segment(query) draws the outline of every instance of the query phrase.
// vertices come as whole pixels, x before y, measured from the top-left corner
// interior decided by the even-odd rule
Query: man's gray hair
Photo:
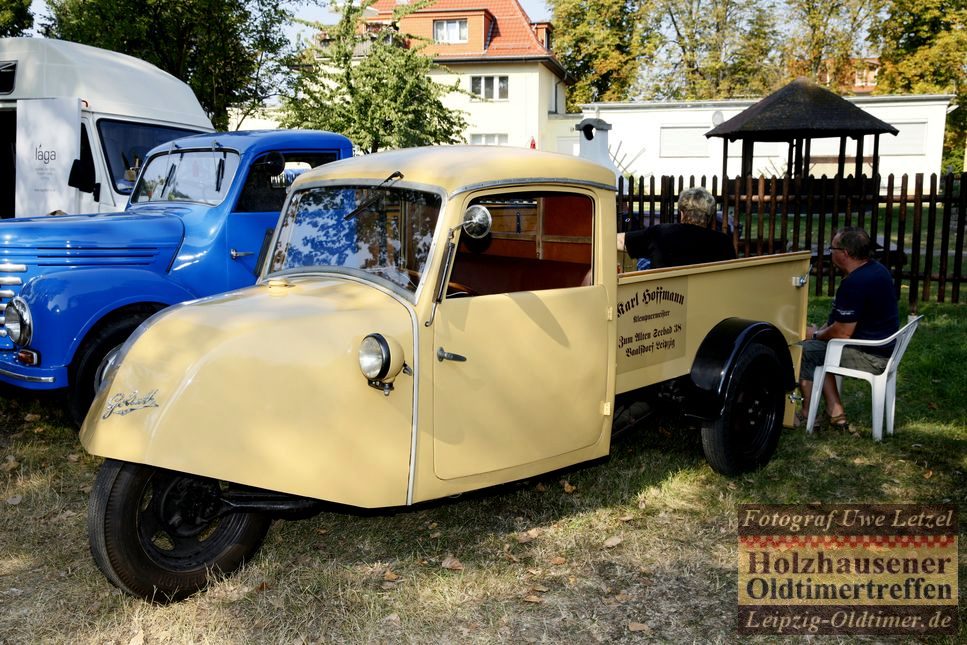
[[[702,187],[694,187],[683,190],[679,198],[678,207],[681,222],[702,226],[708,226],[716,210],[716,199],[709,191]]]

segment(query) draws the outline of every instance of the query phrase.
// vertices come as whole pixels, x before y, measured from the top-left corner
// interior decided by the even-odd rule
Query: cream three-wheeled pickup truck
[[[532,476],[608,455],[613,431],[640,418],[645,410],[671,403],[698,421],[707,458],[714,470],[733,475],[765,464],[776,448],[805,328],[807,252],[618,275],[614,175],[605,168],[576,158],[521,149],[443,146],[383,153],[341,161],[304,174],[294,184],[281,215],[258,285],[168,308],[141,325],[108,366],[80,436],[87,451],[105,458],[92,493],[88,528],[95,561],[113,584],[130,593],[159,601],[181,598],[205,586],[210,571],[231,572],[259,547],[272,518],[310,515],[323,501],[364,508],[404,506]]]

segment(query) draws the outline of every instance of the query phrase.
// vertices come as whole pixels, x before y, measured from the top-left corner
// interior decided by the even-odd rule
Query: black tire
[[[753,342],[743,350],[735,364],[726,395],[723,415],[717,419],[704,422],[702,426],[702,443],[705,456],[712,469],[724,475],[733,476],[754,470],[768,463],[775,451],[781,434],[784,404],[783,375],[780,362],[772,348]]]
[[[166,603],[180,600],[206,587],[210,580],[236,571],[260,547],[272,520],[263,513],[233,513],[211,520],[207,518],[218,504],[219,492],[228,485],[214,480],[143,465],[108,459],[101,466],[91,493],[88,512],[88,530],[91,552],[98,567],[111,583],[127,593],[155,603]]]
[[[67,407],[70,418],[78,428],[83,423],[95,395],[95,380],[105,358],[113,351],[119,348],[141,323],[149,316],[149,311],[128,316],[112,322],[95,331],[85,340],[75,356],[69,376],[70,380],[67,393]]]

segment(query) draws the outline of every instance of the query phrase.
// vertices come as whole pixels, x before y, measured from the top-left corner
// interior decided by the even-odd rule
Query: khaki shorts
[[[881,374],[885,369],[888,361],[888,357],[868,353],[854,347],[846,347],[843,351],[840,365],[844,367],[874,374]],[[824,363],[827,345],[827,341],[819,340],[807,340],[802,343],[803,351],[800,373],[800,380],[812,382],[815,368]]]

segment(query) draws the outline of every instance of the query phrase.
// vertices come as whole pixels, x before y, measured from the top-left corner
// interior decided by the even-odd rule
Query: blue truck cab
[[[92,400],[98,375],[113,353],[147,317],[169,305],[254,284],[258,265],[278,219],[288,186],[298,173],[321,164],[352,156],[352,144],[347,138],[333,133],[283,130],[204,134],[181,138],[154,148],[147,156],[125,210],[119,213],[21,218],[0,222],[0,383],[30,390],[66,390],[69,414],[79,425]]]

